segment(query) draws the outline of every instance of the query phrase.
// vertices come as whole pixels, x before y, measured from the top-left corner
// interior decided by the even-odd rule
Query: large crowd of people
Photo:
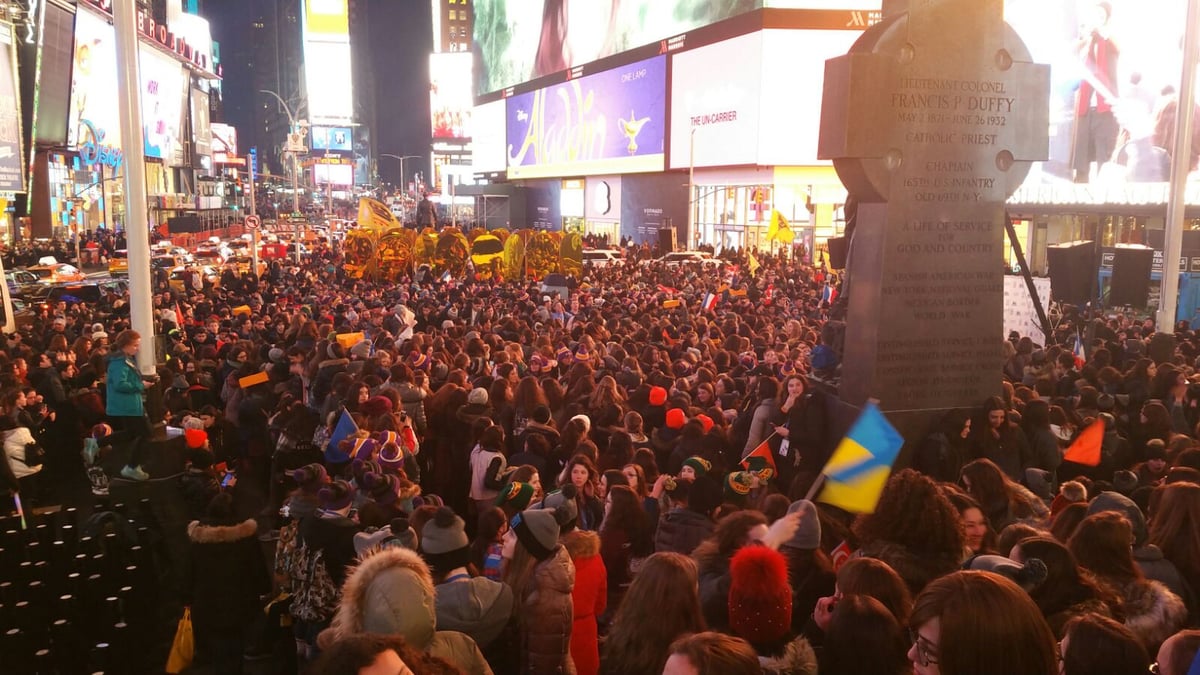
[[[346,279],[337,246],[322,244],[302,267],[277,260],[261,279],[244,274],[213,288],[175,288],[156,278],[157,375],[139,372],[135,358],[153,339],[131,331],[127,298],[41,307],[33,325],[0,340],[1,485],[31,512],[60,505],[107,509],[106,490],[164,480],[185,507],[187,546],[155,596],[168,606],[190,606],[198,665],[233,674],[264,654],[281,673],[575,673],[1066,674],[1188,673],[1200,645],[1200,445],[1200,336],[1181,328],[1174,354],[1149,358],[1153,326],[1125,319],[1073,314],[1046,345],[1015,335],[1007,341],[1002,395],[952,411],[901,456],[872,514],[852,514],[807,498],[840,438],[831,412],[844,313],[832,273],[797,256],[726,251],[722,270],[638,261],[584,272],[566,297],[544,294],[536,280],[419,277],[398,282]],[[1064,450],[1092,423],[1105,428],[1098,467],[1064,462]],[[151,475],[146,466],[172,442],[185,449],[182,475]],[[742,459],[765,442],[775,467]],[[161,443],[156,429],[164,425],[181,437]],[[1086,357],[1073,350],[1076,333],[1085,341]]]

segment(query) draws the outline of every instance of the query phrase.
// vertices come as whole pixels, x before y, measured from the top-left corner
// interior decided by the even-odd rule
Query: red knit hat
[[[649,403],[653,406],[661,406],[667,401],[667,391],[665,388],[658,386],[653,386],[649,392]]]
[[[730,565],[731,583],[728,599],[729,621],[731,632],[755,645],[765,645],[777,642],[790,635],[792,616],[792,592],[788,581],[786,560],[780,553],[767,547],[758,545],[748,545],[739,550],[733,557]]]
[[[668,410],[665,417],[666,427],[677,430],[683,427],[687,420],[685,412],[680,408],[673,408]]]

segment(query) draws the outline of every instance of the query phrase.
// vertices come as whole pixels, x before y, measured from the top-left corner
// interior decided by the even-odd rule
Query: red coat
[[[578,675],[596,675],[600,667],[597,617],[604,612],[607,602],[607,572],[600,554],[600,538],[596,533],[576,530],[564,536],[562,540],[576,567],[575,584],[572,593],[574,608],[574,622],[571,635],[570,652]]]

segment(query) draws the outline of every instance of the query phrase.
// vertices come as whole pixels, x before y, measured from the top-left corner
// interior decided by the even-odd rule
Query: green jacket
[[[143,396],[145,385],[140,372],[132,359],[119,352],[109,355],[106,383],[106,412],[108,416],[137,417],[144,415],[144,407]]]

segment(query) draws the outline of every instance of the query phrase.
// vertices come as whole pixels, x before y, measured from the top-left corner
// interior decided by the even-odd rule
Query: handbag
[[[25,444],[22,462],[31,469],[39,467],[43,464],[46,456],[46,451],[39,443],[35,442]]]
[[[190,607],[185,607],[177,628],[165,669],[167,673],[176,674],[181,673],[191,665],[194,658],[194,640],[193,629],[190,612]]]

